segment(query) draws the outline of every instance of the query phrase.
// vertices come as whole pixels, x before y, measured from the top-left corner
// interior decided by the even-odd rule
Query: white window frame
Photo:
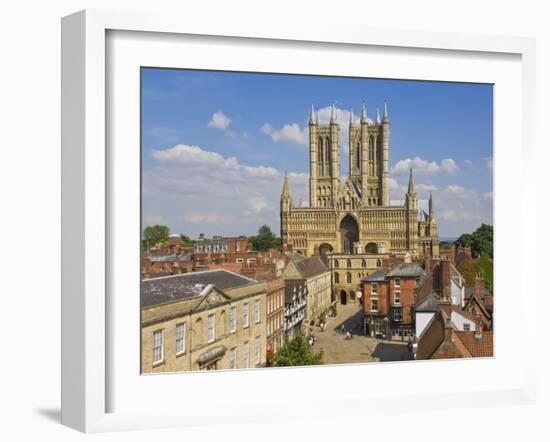
[[[215,313],[213,313],[208,315],[207,320],[207,343],[215,342],[216,336],[215,324],[216,320]]]
[[[157,365],[164,362],[164,329],[160,329],[153,332],[152,350],[153,348],[153,365]],[[160,349],[160,358],[155,358],[156,352],[157,354],[157,349]],[[157,341],[157,336],[161,336],[159,337]]]
[[[229,368],[232,369],[236,369],[237,367],[237,352],[236,347],[233,347],[229,352]]]
[[[400,298],[400,291],[394,291],[394,304],[396,304],[401,305]]]
[[[249,368],[249,341],[245,341],[243,344],[243,368]]]
[[[229,333],[235,333],[237,329],[237,308],[238,307],[234,306],[230,308],[229,321]]]
[[[255,317],[255,322],[256,324],[260,322],[261,320],[261,300],[256,300],[254,305],[255,309],[255,313],[254,311]]]
[[[372,283],[371,286],[371,293],[374,294],[378,294],[378,283]]]
[[[400,278],[395,278],[394,282],[394,286],[396,287],[400,287]]]
[[[378,299],[371,299],[371,312],[378,312]],[[376,308],[374,308],[374,305],[376,305]]]
[[[186,341],[187,323],[185,322],[181,322],[176,324],[175,330],[176,340],[176,356],[179,355],[184,354],[186,351]],[[181,349],[177,350],[179,345],[181,345]]]
[[[260,365],[261,361],[261,340],[260,336],[256,336],[255,339],[255,364],[256,366]]]
[[[243,305],[243,328],[245,328],[249,327],[249,305],[250,304],[246,303],[244,304]]]

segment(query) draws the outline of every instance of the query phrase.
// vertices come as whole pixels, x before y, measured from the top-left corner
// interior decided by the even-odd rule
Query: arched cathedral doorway
[[[378,247],[376,243],[372,242],[371,242],[367,244],[365,248],[365,252],[368,254],[377,254],[378,252]]]
[[[342,243],[342,253],[351,254],[353,253],[353,248],[354,242],[358,242],[359,238],[359,228],[355,218],[348,214],[342,220],[340,224],[340,231]]]

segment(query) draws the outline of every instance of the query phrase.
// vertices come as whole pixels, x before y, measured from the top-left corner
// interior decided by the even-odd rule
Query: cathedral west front
[[[404,256],[409,259],[439,256],[439,240],[432,198],[430,194],[429,213],[419,218],[418,196],[415,190],[412,169],[410,173],[408,188],[403,205],[391,205],[389,197],[389,117],[386,103],[382,118],[377,110],[375,121],[368,118],[364,103],[358,123],[352,110],[349,123],[349,173],[345,182],[341,182],[340,130],[334,105],[328,126],[320,124],[313,106],[309,120],[309,207],[293,207],[291,192],[286,175],[280,202],[281,237],[283,245],[306,256],[317,255],[325,256],[332,273],[335,296],[341,303],[357,301],[356,294],[359,290],[361,278],[377,270],[385,260],[395,256]]]

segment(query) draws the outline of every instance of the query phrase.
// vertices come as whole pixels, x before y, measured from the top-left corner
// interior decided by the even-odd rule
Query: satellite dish
[[[357,291],[356,294],[357,298],[360,299],[361,299],[362,295],[362,292],[361,291]]]

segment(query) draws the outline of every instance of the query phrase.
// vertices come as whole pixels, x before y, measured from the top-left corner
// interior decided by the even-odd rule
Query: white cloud
[[[446,159],[441,160],[441,169],[445,172],[449,173],[453,173],[459,170],[458,166],[454,160],[450,158]]]
[[[413,169],[413,174],[424,175],[436,174],[442,172],[453,173],[459,170],[459,168],[455,161],[451,158],[443,159],[439,165],[436,161],[429,161],[418,156],[417,157],[404,159],[397,162],[391,169],[391,173],[398,174],[408,173],[411,168]]]
[[[445,190],[446,190],[446,192],[454,194],[463,194],[467,191],[466,190],[464,187],[457,185],[448,185]]]
[[[441,166],[434,161],[428,161],[418,156],[413,159],[409,158],[398,161],[391,169],[391,173],[396,174],[408,173],[412,167],[414,174],[433,174],[437,173],[441,171]]]
[[[242,164],[234,157],[224,157],[218,153],[206,150],[200,147],[180,144],[167,149],[153,151],[154,166],[143,175],[143,220],[162,219],[164,223],[170,226],[172,232],[185,233],[194,237],[201,231],[208,235],[219,234],[226,235],[253,234],[263,224],[268,224],[278,235],[279,223],[279,207],[280,195],[283,185],[284,173],[273,167],[261,166],[253,166]],[[296,204],[300,200],[307,201],[308,189],[308,173],[290,172],[288,176],[293,200]]]
[[[426,192],[434,191],[438,189],[437,186],[430,184],[425,184],[419,183],[421,184],[416,184],[415,187],[417,191]]]
[[[208,123],[208,127],[222,130],[226,130],[229,125],[230,125],[231,121],[231,119],[220,110],[213,114],[211,119]]]
[[[300,145],[308,145],[309,141],[309,133],[307,127],[302,128],[296,123],[288,124],[284,125],[281,129],[277,130],[273,129],[271,125],[266,123],[262,127],[262,132],[270,136],[274,142],[278,143],[282,143],[289,142]]]
[[[464,164],[471,167],[473,166],[473,162],[471,160],[467,159],[465,161],[464,159]]]
[[[484,199],[492,201],[493,199],[493,192],[487,192],[483,194],[483,197]]]

